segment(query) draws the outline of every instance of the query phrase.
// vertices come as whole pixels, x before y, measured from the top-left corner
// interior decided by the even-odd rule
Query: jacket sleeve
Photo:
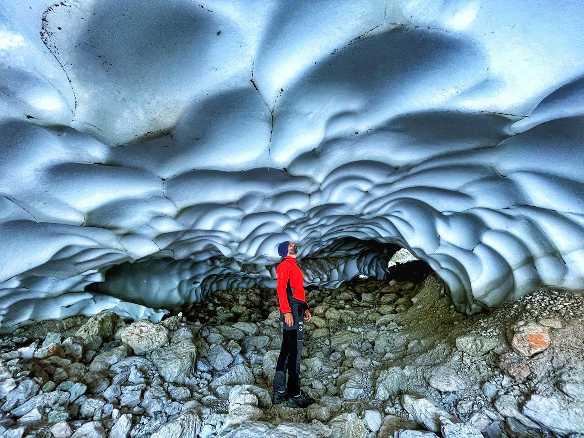
[[[277,293],[279,304],[279,308],[281,313],[287,313],[291,312],[290,305],[288,301],[286,288],[287,282],[290,276],[290,271],[286,265],[279,265],[276,271],[277,275]]]

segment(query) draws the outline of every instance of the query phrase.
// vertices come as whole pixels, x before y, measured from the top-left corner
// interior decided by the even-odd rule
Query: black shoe
[[[302,391],[297,395],[295,396],[289,396],[286,405],[293,408],[305,408],[316,402],[315,400],[308,395]]]
[[[273,391],[272,396],[272,404],[274,405],[282,403],[288,399],[288,397],[287,392]]]

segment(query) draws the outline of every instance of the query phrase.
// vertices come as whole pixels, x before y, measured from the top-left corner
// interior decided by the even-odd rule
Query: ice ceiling
[[[161,318],[161,307],[195,300],[222,287],[274,286],[275,244],[286,239],[298,240],[307,284],[337,285],[359,273],[380,277],[386,272],[390,243],[406,248],[433,268],[447,283],[458,309],[469,313],[520,296],[539,284],[576,288],[584,286],[584,8],[581,0],[411,0],[407,1],[127,0],[3,0],[0,4],[0,318],[3,329],[35,319],[54,318],[109,309],[134,317]]]

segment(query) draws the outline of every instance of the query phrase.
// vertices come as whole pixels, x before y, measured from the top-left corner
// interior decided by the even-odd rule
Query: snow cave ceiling
[[[205,294],[225,287],[275,286],[276,243],[283,240],[298,240],[307,284],[335,286],[359,273],[380,278],[385,274],[391,243],[408,249],[444,279],[458,309],[470,313],[519,297],[540,284],[574,289],[584,287],[584,5],[581,0],[399,0],[393,1],[317,0],[148,0],[3,0],[0,4],[0,319],[3,330],[33,320],[94,313],[106,308],[131,317],[160,319],[163,307],[201,299]]]

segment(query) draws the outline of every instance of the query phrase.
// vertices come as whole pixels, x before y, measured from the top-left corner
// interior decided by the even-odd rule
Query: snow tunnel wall
[[[309,281],[336,284],[360,272],[381,276],[384,253],[347,243],[346,238],[402,246],[427,263],[447,283],[458,310],[472,312],[518,297],[540,284],[576,288],[584,286],[584,35],[584,4],[578,0],[543,0],[293,1],[288,1],[98,0],[2,0],[0,6],[0,324],[4,329],[23,322],[109,309],[133,317],[161,318],[157,306],[196,299],[224,285],[274,284],[272,264],[278,261],[275,245],[286,238],[299,241],[301,258],[338,257],[332,261],[312,262]],[[101,285],[105,293],[85,290],[89,284],[103,282],[108,269],[117,274]]]

